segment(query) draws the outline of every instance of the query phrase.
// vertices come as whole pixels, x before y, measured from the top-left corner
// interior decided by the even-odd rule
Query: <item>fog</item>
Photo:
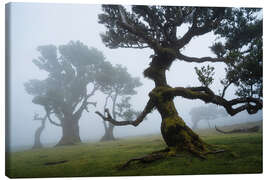
[[[129,73],[134,77],[139,77],[143,85],[136,89],[138,93],[132,97],[131,102],[135,110],[142,110],[147,102],[148,98],[148,94],[155,85],[152,81],[144,78],[142,74],[143,70],[148,67],[150,60],[149,56],[154,52],[150,49],[139,50],[133,49],[108,49],[102,42],[99,34],[105,31],[105,27],[98,23],[98,15],[101,11],[101,5],[51,4],[27,3],[11,3],[10,22],[10,67],[9,71],[10,83],[9,81],[10,89],[9,95],[10,99],[9,113],[10,111],[9,127],[10,137],[9,141],[11,150],[21,146],[31,146],[34,141],[34,135],[36,128],[40,126],[40,122],[33,120],[34,113],[39,113],[42,117],[45,113],[42,107],[32,103],[32,96],[28,95],[25,90],[23,84],[31,79],[45,79],[47,74],[39,70],[32,62],[33,59],[38,57],[39,53],[36,49],[38,46],[52,44],[56,46],[66,44],[72,40],[76,41],[78,40],[90,47],[94,47],[103,52],[107,60],[114,64],[121,64],[127,68]],[[97,93],[90,101],[98,101],[97,108],[89,107],[90,112],[84,112],[79,124],[80,126],[80,134],[82,141],[98,141],[104,134],[104,128],[101,118],[94,113],[97,109],[101,111],[105,100],[104,95]],[[195,73],[194,66],[200,67],[208,63],[198,64],[175,61],[167,73],[168,84],[172,86],[199,86],[200,84]],[[155,110],[154,112],[147,116],[147,120],[143,122],[137,127],[127,126],[114,128],[114,133],[116,138],[149,134],[156,134],[160,133],[161,117]],[[206,56],[214,56],[209,49],[216,37],[211,32],[190,42],[183,52],[187,55],[199,57]],[[188,125],[191,125],[189,112],[192,107],[201,106],[205,104],[201,101],[197,100],[189,100],[179,97],[174,99],[178,113]],[[232,117],[221,118],[211,122],[217,125],[226,125],[254,121],[262,119],[262,111],[254,115],[249,115],[245,112]],[[45,129],[41,137],[42,144],[54,144],[61,138],[61,128],[54,126],[47,121]],[[224,63],[209,64],[215,67],[215,81],[211,87],[215,93],[222,89],[220,81],[224,76]],[[226,97],[228,100],[234,97],[234,89],[232,86],[228,91]],[[199,127],[204,128],[208,126],[202,122]],[[178,32],[184,32],[184,29]]]

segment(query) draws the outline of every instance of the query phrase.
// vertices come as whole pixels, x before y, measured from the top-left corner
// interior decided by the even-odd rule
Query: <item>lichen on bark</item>
[[[162,136],[167,145],[169,149],[168,155],[174,155],[181,152],[186,151],[201,157],[208,150],[207,145],[201,138],[186,125],[183,119],[179,116],[174,104],[173,100],[173,96],[168,93],[172,88],[168,86],[161,87],[157,87],[152,90],[149,94],[150,97],[153,101],[162,118],[161,129]]]

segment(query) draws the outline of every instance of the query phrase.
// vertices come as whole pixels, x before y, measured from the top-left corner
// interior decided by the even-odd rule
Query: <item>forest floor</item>
[[[155,151],[165,148],[165,145],[160,135],[155,135],[127,138],[109,142],[83,143],[78,145],[31,150],[27,150],[18,152],[7,153],[6,170],[6,175],[11,178],[54,177],[80,177],[103,176],[132,176],[155,175],[179,175],[202,174],[228,174],[251,173],[262,173],[262,130],[257,133],[225,134],[221,134],[212,129],[198,130],[199,135],[209,144],[219,145],[227,150],[226,152],[217,154],[208,154],[206,160],[199,159],[188,154],[184,154],[177,157],[172,157],[145,164],[133,162],[127,169],[119,169],[119,167],[129,160],[136,157],[141,157]],[[243,125],[227,127],[222,129],[229,129]],[[245,124],[245,126],[250,126],[253,124]]]

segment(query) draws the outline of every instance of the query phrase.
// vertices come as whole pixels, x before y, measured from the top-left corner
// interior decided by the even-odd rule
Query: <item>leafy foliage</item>
[[[129,96],[125,97],[122,97],[120,102],[116,104],[116,112],[117,116],[123,119],[123,120],[130,121],[134,120],[139,114],[140,112],[133,109],[130,103],[130,101],[131,97]]]
[[[48,72],[48,77],[43,80],[34,79],[25,83],[25,90],[30,94],[34,96],[33,103],[41,105],[46,109],[47,113],[52,113],[56,115],[60,121],[64,120],[64,116],[68,114],[74,116],[78,114],[79,118],[83,110],[87,108],[87,100],[90,94],[87,91],[87,87],[91,82],[93,90],[92,93],[96,90],[99,85],[99,83],[95,77],[96,74],[100,72],[105,58],[101,52],[94,48],[90,48],[78,41],[76,42],[72,41],[67,44],[58,47],[51,45],[39,46],[37,50],[40,52],[41,56],[33,60],[33,63],[42,70]]]
[[[170,46],[179,44],[177,34],[177,27],[179,27],[183,24],[192,24],[194,17],[196,17],[196,24],[194,27],[194,34],[199,35],[201,34],[200,29],[205,33],[212,30],[214,24],[209,24],[218,21],[223,16],[225,8],[203,8],[171,6],[146,6],[136,5],[132,6],[130,12],[126,10],[123,6],[113,5],[103,5],[101,9],[105,12],[99,15],[99,23],[104,24],[107,29],[106,33],[101,35],[102,39],[106,46],[113,48],[121,47],[128,48],[143,48],[148,47],[155,48],[158,46]],[[183,42],[182,46],[187,44]]]
[[[111,109],[113,118],[120,118],[124,120],[133,120],[136,115],[137,117],[138,112],[134,110],[131,106],[130,101],[131,96],[136,94],[135,88],[142,85],[138,78],[134,78],[128,73],[126,68],[120,65],[112,66],[108,61],[104,66],[104,71],[97,74],[97,78],[102,82],[100,90],[107,96],[104,107],[104,113],[106,109]],[[113,126],[110,122],[107,127],[105,120],[104,125],[105,131],[111,131],[110,136],[108,140],[113,140]],[[108,104],[108,100],[110,100],[111,104]],[[119,98],[121,99],[119,103]]]
[[[225,57],[231,60],[227,61],[226,76],[224,80],[222,80],[222,85],[227,86],[233,84],[238,88],[235,94],[240,97],[254,97],[258,98],[262,97],[262,66],[263,68],[262,57],[263,52],[262,45],[262,23],[261,12],[257,9],[244,8],[240,8],[233,11],[233,16],[220,25],[218,29],[214,32],[226,40],[224,45],[220,42],[214,44],[211,48],[214,53],[219,57]]]
[[[102,72],[98,73],[96,77],[99,81],[101,86],[101,91],[106,94],[117,93],[117,95],[132,95],[136,94],[135,88],[140,86],[142,85],[138,78],[134,78],[128,73],[126,68],[120,65],[116,65],[115,67],[109,62],[104,62],[106,63],[102,66],[103,70]]]
[[[214,77],[213,79],[214,73],[214,67],[210,67],[209,65],[205,66],[207,67],[203,66],[199,69],[200,68],[195,67],[196,74],[198,75],[198,79],[201,83],[203,86],[208,87],[213,83]]]

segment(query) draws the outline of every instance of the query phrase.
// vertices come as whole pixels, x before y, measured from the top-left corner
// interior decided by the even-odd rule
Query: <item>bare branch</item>
[[[158,43],[153,39],[148,36],[147,35],[142,29],[139,29],[139,27],[130,25],[127,21],[127,18],[125,14],[122,6],[118,6],[118,7],[120,13],[121,19],[122,20],[118,22],[118,24],[131,33],[141,38],[151,47],[155,50],[159,49],[160,48]]]
[[[127,48],[140,49],[149,48],[150,46],[141,45],[138,43],[137,42],[137,46],[129,45],[118,45],[118,47],[123,48]]]
[[[81,105],[78,110],[74,113],[73,114],[75,119],[79,118],[81,115],[84,109],[85,110],[88,112],[89,112],[88,108],[88,104],[89,106],[90,104],[94,106],[96,106],[97,103],[95,102],[88,102],[88,99],[92,96],[93,96],[96,91],[97,91],[98,87],[95,83],[94,86],[94,87],[90,93],[86,95],[85,96]]]
[[[172,96],[180,96],[189,99],[199,99],[205,102],[206,103],[212,103],[223,106],[226,110],[228,114],[233,115],[245,110],[250,114],[254,114],[255,113],[263,107],[262,100],[255,98],[250,97],[244,98],[238,98],[228,101],[222,97],[216,95],[207,87],[197,87],[191,88],[178,87],[174,88],[171,88],[164,92],[166,94],[167,93]],[[232,107],[236,105],[241,105],[239,104],[245,104],[235,108]],[[250,104],[255,102],[255,105]]]
[[[177,41],[177,48],[180,49],[184,47],[185,45],[189,43],[191,39],[195,36],[199,36],[207,33],[211,31],[216,28],[224,17],[223,16],[224,12],[218,13],[220,14],[216,17],[212,19],[207,20],[203,26],[199,27],[198,26],[198,16],[200,15],[199,8],[197,8],[196,7],[195,12],[191,13],[193,14],[193,20],[191,28],[188,31],[182,38]]]
[[[220,58],[204,57],[200,58],[194,57],[189,57],[184,55],[179,52],[176,57],[177,58],[180,60],[182,60],[188,62],[204,63],[205,62],[224,62],[228,60],[225,58]]]
[[[224,86],[221,96],[223,99],[225,95],[225,93],[228,88],[232,83],[233,82],[229,82],[228,84]]]
[[[52,119],[50,115],[51,115],[51,111],[50,113],[48,109],[46,109],[46,115],[48,118],[50,123],[54,124],[53,125],[61,127],[62,126],[61,123],[57,123],[54,121]]]
[[[108,121],[114,125],[117,126],[122,126],[129,125],[138,126],[151,111],[153,110],[154,106],[153,102],[150,100],[149,100],[143,111],[144,112],[141,112],[139,116],[138,116],[136,120],[132,121],[118,121],[112,118],[112,117],[108,109],[105,110],[105,111],[107,115],[107,117],[101,113],[97,111],[95,113],[99,115],[104,121]]]

